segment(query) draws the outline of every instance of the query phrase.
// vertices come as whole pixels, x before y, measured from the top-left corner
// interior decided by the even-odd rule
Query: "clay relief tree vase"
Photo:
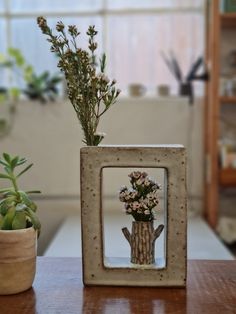
[[[123,234],[129,243],[131,248],[131,263],[142,265],[149,265],[155,263],[155,241],[160,235],[165,225],[159,225],[155,230],[154,228],[153,221],[132,221],[132,230],[131,234],[126,227],[122,229]]]

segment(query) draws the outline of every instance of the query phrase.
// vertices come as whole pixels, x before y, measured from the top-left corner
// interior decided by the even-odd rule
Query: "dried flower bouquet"
[[[56,25],[57,34],[54,34],[47,24],[47,20],[43,17],[38,17],[37,21],[42,33],[48,36],[48,40],[51,44],[51,51],[57,54],[59,58],[58,66],[65,76],[67,82],[68,96],[73,106],[82,127],[84,134],[84,143],[89,146],[96,146],[101,142],[104,137],[104,133],[98,133],[97,130],[101,116],[114,104],[121,90],[115,88],[116,80],[110,80],[105,74],[106,60],[106,56],[104,53],[99,61],[99,70],[95,53],[98,43],[94,40],[97,33],[94,26],[89,26],[86,34],[88,35],[88,51],[78,47],[78,38],[80,33],[75,25],[70,25],[66,28],[64,24],[60,20]]]

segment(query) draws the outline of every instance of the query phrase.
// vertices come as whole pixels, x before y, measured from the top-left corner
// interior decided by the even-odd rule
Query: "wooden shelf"
[[[236,27],[236,13],[222,13],[220,16],[220,20],[222,27],[228,28],[235,27]]]
[[[214,228],[216,228],[220,212],[220,196],[221,192],[219,188],[225,188],[236,187],[236,169],[221,169],[219,163],[219,148],[218,144],[221,133],[221,124],[220,120],[222,107],[227,105],[234,106],[236,105],[236,95],[232,97],[224,96],[219,95],[220,76],[224,69],[219,61],[221,58],[223,46],[228,44],[232,37],[225,36],[225,32],[229,30],[232,35],[236,34],[236,12],[225,13],[221,13],[219,9],[220,9],[221,0],[213,0],[211,1],[206,1],[206,15],[207,19],[206,28],[206,63],[210,65],[209,69],[210,73],[209,74],[211,79],[207,82],[206,89],[205,124],[205,153],[207,164],[206,170],[207,172],[205,184],[205,216],[209,224]]]
[[[223,104],[236,104],[236,96],[229,96],[231,97],[227,96],[220,96],[220,103]]]
[[[228,168],[224,169],[221,169],[219,173],[219,177],[220,185],[224,187],[232,187],[236,186],[236,169]]]

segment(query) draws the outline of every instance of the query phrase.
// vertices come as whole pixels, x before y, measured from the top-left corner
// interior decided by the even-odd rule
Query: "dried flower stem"
[[[104,136],[97,133],[98,125],[101,117],[115,102],[121,90],[115,88],[115,80],[110,81],[105,75],[106,57],[104,53],[99,61],[100,69],[97,74],[97,67],[95,51],[97,47],[95,40],[97,33],[94,26],[89,26],[87,33],[89,40],[88,51],[82,49],[77,47],[77,39],[80,34],[75,25],[68,25],[68,35],[66,34],[64,25],[61,21],[56,24],[56,29],[59,35],[54,35],[51,29],[48,26],[45,17],[38,17],[37,22],[43,33],[48,36],[48,40],[51,44],[51,51],[57,54],[59,58],[58,66],[62,72],[64,72],[67,83],[68,92],[68,96],[73,106],[82,127],[85,137],[83,141],[86,145],[96,146],[100,143]]]

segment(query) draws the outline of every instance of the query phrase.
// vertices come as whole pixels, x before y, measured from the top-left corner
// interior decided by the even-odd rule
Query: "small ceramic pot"
[[[136,84],[134,83],[129,85],[129,92],[130,96],[137,97],[143,96],[144,95],[146,91],[146,87],[141,84],[136,83]]]
[[[25,291],[31,287],[35,276],[36,267],[37,245],[37,233],[32,226],[31,228],[16,230],[0,230],[0,295],[14,294]]]

